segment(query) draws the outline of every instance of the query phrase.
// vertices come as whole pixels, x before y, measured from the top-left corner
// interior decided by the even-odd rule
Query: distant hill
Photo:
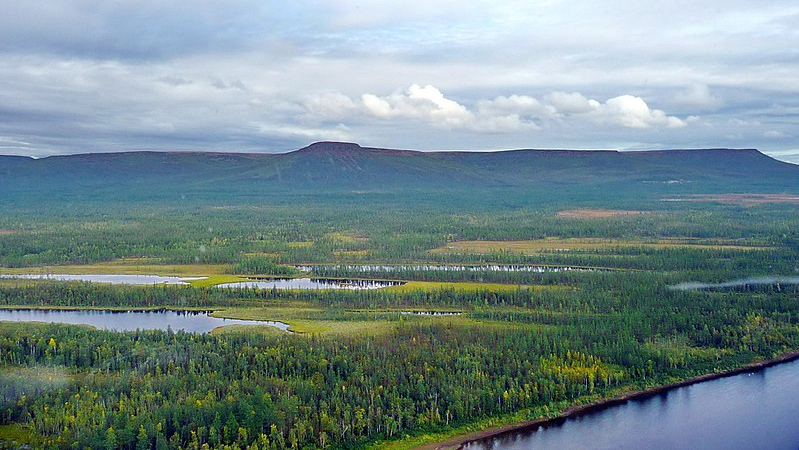
[[[8,198],[29,198],[38,196],[155,199],[177,195],[247,196],[270,195],[283,192],[302,193],[345,193],[360,192],[393,193],[416,191],[440,192],[498,190],[520,192],[578,187],[587,190],[609,189],[608,194],[627,190],[650,189],[659,185],[683,185],[696,192],[794,192],[799,190],[799,166],[783,163],[752,149],[711,149],[622,152],[618,151],[540,150],[529,149],[485,152],[426,152],[362,147],[354,143],[320,142],[292,152],[281,154],[207,153],[201,152],[134,152],[56,156],[39,159],[0,155],[0,188]]]

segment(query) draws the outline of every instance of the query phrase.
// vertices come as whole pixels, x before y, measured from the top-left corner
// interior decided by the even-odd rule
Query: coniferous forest
[[[326,190],[277,188],[271,193],[201,184],[182,192],[156,186],[109,186],[84,185],[22,186],[0,199],[0,304],[1,308],[200,310],[231,318],[282,321],[291,333],[264,326],[231,326],[200,334],[171,329],[117,332],[78,325],[0,321],[0,448],[107,449],[227,449],[406,448],[476,428],[553,416],[570,407],[799,352],[799,208],[784,198],[799,191],[796,177],[784,178],[723,184],[716,179],[681,183],[644,183],[640,180],[501,186],[408,187],[385,190],[336,189],[325,179]],[[345,280],[391,280],[404,283],[379,290],[296,290],[220,287],[216,284],[254,276],[263,279],[311,276]],[[137,273],[207,277],[184,285],[145,286],[15,278],[14,273]]]

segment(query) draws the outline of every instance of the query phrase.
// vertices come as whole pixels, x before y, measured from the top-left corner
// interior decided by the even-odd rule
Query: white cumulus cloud
[[[582,94],[575,92],[571,93],[561,92],[553,92],[544,97],[545,101],[559,112],[563,114],[578,114],[591,112],[600,106],[599,102],[587,98]]]
[[[367,112],[378,117],[388,118],[395,117],[401,117],[426,120],[435,125],[447,127],[456,127],[466,125],[474,120],[474,115],[464,106],[455,101],[446,98],[441,91],[431,85],[421,86],[417,84],[413,84],[406,90],[402,92],[396,92],[388,96],[380,97],[373,94],[363,94],[361,99]]]
[[[323,120],[353,121],[373,119],[390,120],[409,120],[425,122],[435,127],[490,133],[507,133],[544,128],[555,128],[566,123],[588,124],[638,129],[662,127],[671,128],[686,126],[688,121],[667,114],[661,110],[652,108],[640,97],[624,94],[602,102],[587,97],[580,93],[553,92],[540,99],[527,95],[516,94],[475,101],[470,107],[448,98],[436,86],[412,84],[409,88],[383,96],[370,93],[362,94],[357,101],[345,95],[326,93],[309,98],[303,105],[307,112],[307,117]]]
[[[599,117],[601,117],[611,123],[616,123],[628,128],[649,128],[655,126],[659,126],[671,128],[682,127],[686,125],[684,121],[674,116],[668,116],[664,111],[656,109],[651,109],[642,98],[630,95],[622,95],[610,99],[603,105],[597,105],[595,110]]]
[[[543,104],[536,98],[524,95],[512,95],[510,96],[499,96],[492,100],[481,100],[477,102],[477,108],[480,113],[485,114],[518,114],[549,115],[555,112],[552,108]]]

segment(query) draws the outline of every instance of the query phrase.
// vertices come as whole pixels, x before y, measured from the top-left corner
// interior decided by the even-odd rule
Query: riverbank
[[[566,409],[562,413],[552,417],[547,417],[529,420],[486,428],[482,430],[461,434],[439,441],[413,447],[414,450],[455,450],[460,449],[468,443],[521,431],[530,430],[562,420],[579,416],[624,403],[631,400],[642,399],[660,394],[670,390],[713,380],[764,369],[778,364],[785,363],[799,359],[799,349],[766,361],[754,362],[738,368],[725,371],[707,374],[677,382],[642,390],[624,392],[611,398],[605,399],[582,405],[576,405]]]

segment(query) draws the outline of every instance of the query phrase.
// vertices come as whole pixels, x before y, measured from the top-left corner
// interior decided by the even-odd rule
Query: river
[[[468,443],[463,450],[607,449],[799,449],[799,359],[760,370],[673,389],[651,397],[633,400],[529,430],[516,431],[505,435]]]

